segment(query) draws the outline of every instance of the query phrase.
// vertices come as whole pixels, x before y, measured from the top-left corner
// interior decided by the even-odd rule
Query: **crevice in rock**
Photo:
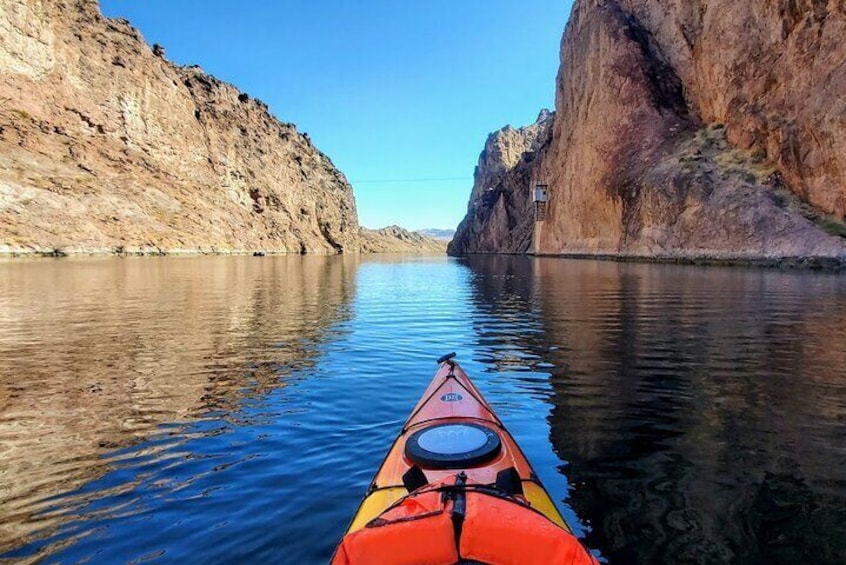
[[[339,254],[343,253],[344,249],[343,245],[335,240],[334,236],[331,232],[331,227],[327,223],[323,222],[319,222],[319,228],[322,235],[325,241],[333,248],[335,252]]]
[[[99,134],[105,134],[105,130],[103,125],[97,123],[87,115],[78,109],[67,107],[64,109],[75,115],[84,123],[89,127],[87,128],[93,129]]]
[[[627,38],[638,46],[643,57],[643,75],[647,80],[647,84],[656,107],[660,110],[670,111],[680,118],[688,118],[690,114],[690,109],[684,94],[684,86],[679,76],[663,54],[653,35],[634,14],[627,12],[616,2],[609,1],[605,6],[618,20]]]

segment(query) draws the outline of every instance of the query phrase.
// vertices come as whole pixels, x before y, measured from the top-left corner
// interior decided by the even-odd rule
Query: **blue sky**
[[[277,118],[295,123],[347,176],[355,188],[361,224],[370,227],[398,224],[411,229],[455,227],[463,216],[472,185],[473,170],[488,133],[508,124],[518,126],[533,122],[541,108],[554,105],[554,82],[558,67],[559,42],[571,8],[572,0],[358,0],[101,0],[105,15],[127,17],[150,42],[164,45],[168,58],[179,64],[199,64],[205,70],[266,102]],[[419,179],[451,179],[425,182],[408,182]]]

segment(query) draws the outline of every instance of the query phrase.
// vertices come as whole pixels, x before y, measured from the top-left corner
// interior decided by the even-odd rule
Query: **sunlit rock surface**
[[[267,252],[332,253],[357,251],[359,229],[352,187],[329,159],[291,124],[279,122],[262,102],[194,67],[179,67],[167,61],[162,49],[152,49],[126,20],[104,18],[95,0],[0,0],[0,253],[53,252],[233,252],[258,250]]]
[[[446,250],[446,241],[429,237],[419,232],[412,232],[396,225],[378,229],[361,228],[361,253],[411,253],[444,254]]]

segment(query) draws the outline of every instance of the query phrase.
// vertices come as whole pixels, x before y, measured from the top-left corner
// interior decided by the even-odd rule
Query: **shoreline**
[[[261,256],[284,255],[340,255],[351,253],[321,252],[310,252],[306,253],[296,252],[255,250],[235,250],[171,249],[143,248],[120,250],[112,248],[100,248],[96,249],[85,249],[21,250],[0,250],[0,258],[8,258],[6,259],[86,257],[150,257],[199,256]]]
[[[448,256],[444,253],[438,253],[427,251],[359,251],[351,252],[313,251],[308,252],[249,250],[168,250],[146,249],[140,250],[118,251],[113,249],[91,250],[56,250],[24,250],[14,251],[0,250],[0,260],[19,259],[53,259],[94,257],[99,258],[116,257],[120,258],[143,257],[177,257],[234,256],[269,257],[280,256],[355,256],[396,254],[411,255]]]
[[[593,253],[524,253],[502,252],[500,253],[468,253],[455,258],[474,256],[494,256],[498,255],[540,258],[551,258],[629,263],[729,267],[833,272],[832,273],[846,272],[846,255],[839,257],[812,256],[804,257],[789,256],[781,257],[767,257],[747,255],[733,255],[727,254],[723,256],[706,255],[652,256],[631,254]]]
[[[446,253],[399,251],[359,251],[351,252],[315,251],[301,252],[297,251],[190,249],[163,249],[146,247],[120,250],[113,248],[71,249],[0,249],[0,260],[21,259],[49,259],[99,257],[180,257],[235,256],[269,257],[278,256],[320,256],[381,255],[394,254],[461,258],[473,256],[520,256],[536,258],[552,258],[576,260],[627,263],[753,268],[833,272],[846,272],[846,258],[818,256],[798,257],[766,257],[747,255],[727,255],[722,256],[708,255],[651,256],[632,254],[592,253],[527,253],[505,252],[481,252],[452,256]]]

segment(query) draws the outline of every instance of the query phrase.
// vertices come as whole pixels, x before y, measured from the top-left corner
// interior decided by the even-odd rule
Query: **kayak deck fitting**
[[[450,354],[439,359],[440,368],[403,427],[376,474],[332,561],[336,565],[374,563],[390,565],[475,563],[500,564],[593,564],[598,563],[575,538],[522,451],[475,386]]]

